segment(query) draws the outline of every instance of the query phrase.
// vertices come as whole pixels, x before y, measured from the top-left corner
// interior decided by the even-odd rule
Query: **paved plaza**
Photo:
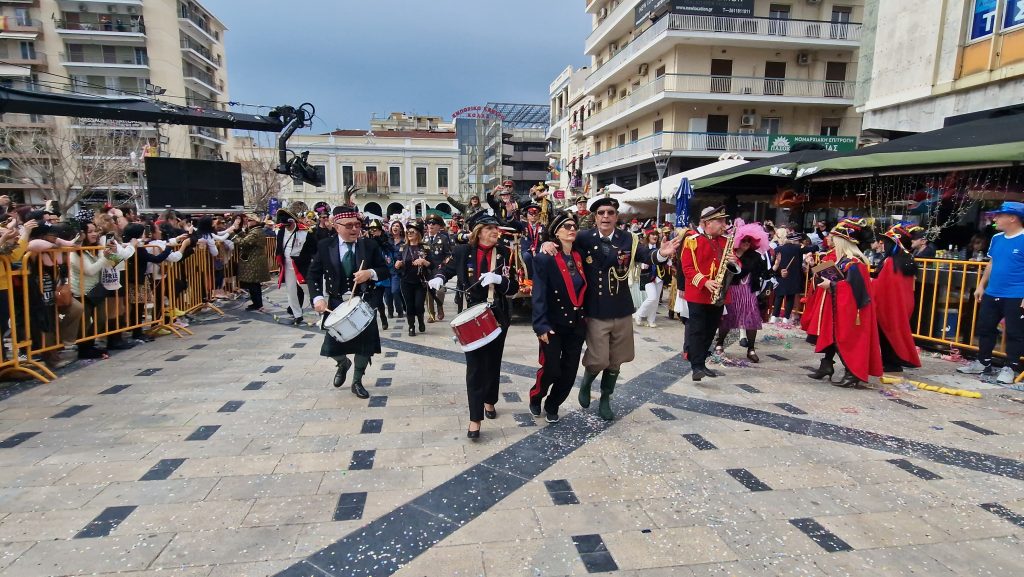
[[[889,576],[1018,575],[1024,568],[1024,393],[982,384],[980,400],[914,390],[847,390],[812,381],[803,376],[816,359],[798,330],[766,330],[770,341],[759,345],[760,366],[724,366],[724,376],[693,384],[679,356],[682,327],[662,317],[657,329],[637,329],[638,360],[625,366],[613,404],[618,418],[608,425],[569,398],[556,425],[532,417],[525,402],[536,366],[536,339],[525,322],[512,326],[506,349],[498,420],[484,422],[480,442],[468,441],[463,358],[444,323],[429,325],[426,334],[408,338],[404,321],[394,322],[367,374],[368,401],[331,386],[333,362],[318,356],[322,334],[313,327],[280,327],[267,315],[245,313],[233,302],[224,318],[193,323],[191,338],[164,337],[103,361],[75,368],[50,385],[9,387],[0,404],[0,574],[22,577],[59,575],[200,576],[562,576],[602,572],[633,576]],[[954,363],[930,357],[915,377],[938,384],[980,384],[952,377]],[[271,292],[268,299],[279,310],[282,296]],[[740,359],[744,350],[734,344],[728,352]]]

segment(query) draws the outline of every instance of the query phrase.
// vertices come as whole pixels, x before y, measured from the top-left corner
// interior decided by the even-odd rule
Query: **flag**
[[[690,218],[690,201],[693,196],[693,190],[688,179],[684,177],[681,181],[678,189],[676,193],[676,214],[675,227],[688,227]]]

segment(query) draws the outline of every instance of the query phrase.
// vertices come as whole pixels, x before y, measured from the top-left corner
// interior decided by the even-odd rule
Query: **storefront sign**
[[[1004,16],[1003,29],[1005,29],[1024,24],[1024,0],[1008,0],[1005,10]]]
[[[996,16],[998,0],[974,0],[974,8],[971,21],[971,26],[969,40],[975,40],[989,36],[994,33],[996,25]]]
[[[457,111],[452,114],[452,119],[462,118],[477,119],[496,119],[505,120],[505,116],[499,111],[487,106],[467,106]]]
[[[739,18],[750,17],[754,16],[754,0],[642,0],[635,9],[635,25],[640,26],[652,13],[656,13],[666,5],[671,3],[671,12],[678,14],[700,15]]]
[[[781,152],[785,153],[790,151],[792,147],[798,143],[810,143],[819,144],[829,151],[842,152],[852,151],[856,149],[857,137],[833,136],[805,135],[770,135],[770,139],[769,152]]]
[[[565,199],[566,195],[566,194],[565,190],[561,189],[559,189],[554,191],[553,195],[556,200],[561,200]]]

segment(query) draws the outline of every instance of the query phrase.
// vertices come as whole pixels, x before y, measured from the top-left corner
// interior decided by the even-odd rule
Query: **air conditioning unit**
[[[757,119],[756,115],[750,114],[746,114],[741,116],[740,122],[741,126],[748,127],[753,127],[755,124]]]
[[[614,97],[616,94],[616,87],[614,86],[610,86],[607,90],[607,96],[610,97]]]
[[[797,58],[796,63],[800,66],[808,66],[810,63],[810,54],[806,52],[801,52],[797,54]]]
[[[649,66],[647,63],[643,63],[639,65],[639,75],[644,76],[648,75]]]

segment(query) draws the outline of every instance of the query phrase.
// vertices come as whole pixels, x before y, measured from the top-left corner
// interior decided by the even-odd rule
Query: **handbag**
[[[55,292],[55,303],[58,308],[65,308],[71,305],[71,302],[73,298],[70,287],[66,282],[58,286]]]
[[[85,298],[91,304],[96,307],[101,306],[110,293],[101,283],[97,283],[86,293]]]

